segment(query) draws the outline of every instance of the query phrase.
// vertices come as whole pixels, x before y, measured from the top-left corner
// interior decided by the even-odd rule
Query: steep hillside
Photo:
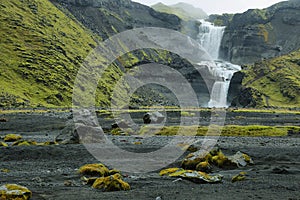
[[[287,55],[272,59],[258,62],[253,65],[246,66],[242,72],[235,74],[234,79],[231,85],[230,97],[229,101],[233,100],[232,106],[253,107],[300,107],[300,49]]]
[[[230,61],[237,64],[248,64],[265,59],[272,58],[289,53],[296,50],[300,47],[300,39],[299,35],[300,29],[300,0],[291,0],[289,1],[284,1],[262,10],[256,9],[252,9],[240,14],[235,14],[232,19],[227,16],[219,17],[214,16],[210,19],[218,23],[223,23],[227,25],[221,47],[221,57],[226,60]]]
[[[2,0],[0,3],[0,36],[0,86],[0,107],[29,105],[32,106],[52,106],[56,105],[63,106],[70,106],[71,100],[73,82],[78,68],[85,57],[92,49],[96,44],[90,32],[85,28],[73,19],[67,16],[47,0]]]
[[[182,19],[188,21],[188,20],[203,19],[207,17],[208,16],[203,10],[199,8],[195,8],[195,7],[189,4],[183,3],[179,3],[172,5],[168,6],[162,3],[158,3],[154,5],[151,7],[160,12],[162,12],[176,15]]]
[[[126,0],[90,0],[86,1],[68,0],[10,0],[5,0],[0,2],[0,22],[1,26],[0,51],[1,55],[0,62],[0,107],[21,107],[26,106],[35,107],[39,106],[50,107],[61,106],[69,108],[72,104],[73,85],[78,71],[87,55],[97,46],[97,42],[105,39],[119,32],[137,27],[157,26],[176,30],[182,29],[181,21],[177,16],[158,12],[146,6]],[[168,52],[157,50],[146,50],[129,53],[117,59],[100,79],[96,95],[96,106],[110,106],[111,95],[115,84],[125,71],[141,63],[148,63],[155,62],[168,65],[182,69],[184,75],[197,86],[203,84],[202,90],[208,95],[206,86],[202,78],[191,70],[185,70],[192,66],[175,55]],[[165,89],[159,88],[145,88],[133,96],[132,104],[137,106],[143,104],[149,105],[166,103],[170,105],[176,104],[176,98],[169,99],[160,93]],[[118,91],[120,96],[125,95],[125,91]]]

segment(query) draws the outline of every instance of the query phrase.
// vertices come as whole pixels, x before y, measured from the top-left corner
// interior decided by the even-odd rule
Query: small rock
[[[120,128],[124,129],[125,128],[130,128],[131,127],[128,122],[124,121],[126,120],[122,120],[120,121],[119,121],[111,125],[112,130],[113,129]]]
[[[276,167],[272,169],[272,173],[279,174],[287,174],[290,172],[285,168],[287,167]]]
[[[70,180],[65,180],[64,183],[64,185],[69,187],[74,185],[74,183]]]
[[[9,121],[5,118],[0,118],[0,122],[7,122]]]

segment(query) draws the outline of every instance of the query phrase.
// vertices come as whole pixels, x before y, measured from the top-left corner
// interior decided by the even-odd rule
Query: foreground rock
[[[79,169],[79,173],[86,176],[81,177],[85,185],[86,184],[92,185],[93,188],[102,190],[103,192],[116,191],[126,190],[130,190],[130,185],[126,182],[122,180],[122,176],[120,172],[120,171],[114,169],[110,170],[104,165],[100,163],[97,163],[93,164],[87,164],[83,166]],[[85,177],[88,176],[90,177]]]
[[[3,200],[27,200],[31,198],[32,196],[32,192],[27,188],[19,185],[13,184],[7,184],[0,187],[0,199]]]
[[[230,156],[225,156],[221,150],[219,149],[215,149],[207,153],[200,150],[197,151],[189,154],[183,161],[181,166],[185,169],[189,169],[194,170],[194,169],[206,171],[210,169],[211,169],[210,165],[213,165],[220,168],[229,168],[229,169],[233,168],[244,167],[249,164],[254,164],[254,163],[250,156],[246,154],[239,151],[234,155]]]
[[[66,124],[65,128],[61,130],[61,132],[56,136],[55,141],[61,144],[68,144],[89,143],[102,143],[104,138],[104,133],[102,129],[98,126],[97,118],[95,118],[89,110],[83,110],[78,112],[77,115],[76,119],[70,119]]]

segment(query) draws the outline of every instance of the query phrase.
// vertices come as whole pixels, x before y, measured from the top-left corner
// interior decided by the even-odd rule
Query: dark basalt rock
[[[147,6],[127,0],[51,0],[58,8],[62,8],[66,9],[80,22],[85,26],[100,36],[105,39],[114,34],[130,29],[144,27],[161,27],[176,30],[180,30],[181,26],[181,20],[177,16],[158,12],[151,8]]]
[[[230,83],[227,99],[227,103],[228,101],[230,105],[232,101],[233,101],[235,97],[240,95],[240,92],[242,88],[242,81],[245,75],[243,72],[235,72],[233,76]]]
[[[235,14],[230,22],[226,23],[227,27],[224,34],[221,46],[221,58],[222,58],[236,64],[247,64],[262,60],[279,56],[293,51],[298,49],[300,45],[300,38],[298,37],[300,30],[300,1],[287,1],[276,4],[268,8],[261,10],[255,9],[251,9],[241,14]],[[212,17],[210,18],[214,19],[217,17]]]
[[[240,90],[240,94],[236,96],[233,100],[231,104],[231,106],[236,107],[262,107],[263,105],[263,95],[258,91],[253,88],[247,87],[249,88],[244,88]]]

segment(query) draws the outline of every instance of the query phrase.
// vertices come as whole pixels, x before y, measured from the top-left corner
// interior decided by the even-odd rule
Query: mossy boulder
[[[131,190],[130,189],[130,185],[126,182],[122,180],[122,176],[121,175],[117,173],[118,174],[110,175],[111,176],[97,178],[93,184],[92,187],[96,189],[100,189],[106,192],[111,191]]]
[[[199,163],[198,163],[196,167],[196,170],[199,171],[205,172],[208,173],[212,171],[212,167],[209,162],[210,161],[204,161]]]
[[[246,180],[246,174],[247,176],[246,172],[240,172],[239,174],[232,177],[231,182],[233,182],[233,183],[238,181],[242,181]]]
[[[220,149],[214,149],[207,153],[203,153],[203,151],[199,150],[195,152],[189,154],[182,162],[182,167],[186,169],[195,170],[195,169],[200,171],[209,172],[212,170],[213,166],[221,168],[225,168],[228,169],[233,168],[244,167],[249,164],[254,164],[254,163],[250,156],[246,154],[239,151],[234,155],[230,156],[226,156]]]
[[[97,163],[93,164],[87,164],[81,167],[80,166],[79,173],[83,175],[97,176],[104,177],[110,174],[108,173],[110,172],[108,168],[104,165],[100,163]]]
[[[0,187],[0,199],[3,200],[27,200],[31,198],[32,196],[32,192],[27,188],[26,187],[14,184],[7,184]]]
[[[167,168],[169,169],[165,169],[161,170],[159,174],[160,176],[169,175],[179,170],[181,168]]]

